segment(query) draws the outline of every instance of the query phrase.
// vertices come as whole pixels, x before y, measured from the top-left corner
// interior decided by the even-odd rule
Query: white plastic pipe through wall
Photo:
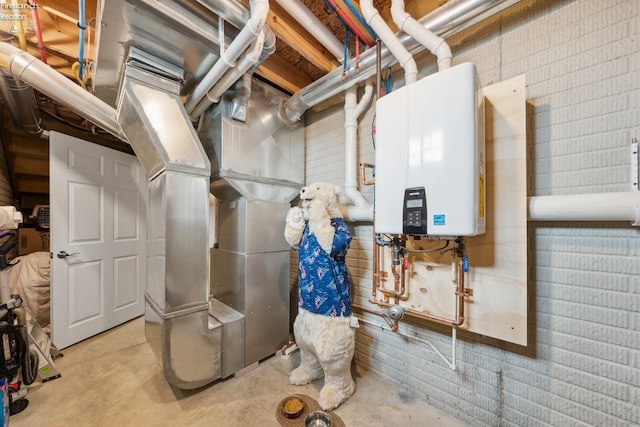
[[[195,87],[190,97],[185,104],[185,110],[191,115],[200,102],[229,69],[235,66],[238,59],[262,32],[269,9],[269,5],[268,0],[251,0],[250,5],[251,16],[239,34],[221,55],[212,68],[204,77],[200,83]]]
[[[634,226],[640,225],[640,192],[632,191],[628,192],[618,192],[572,195],[548,196],[540,196],[530,197],[528,203],[528,215],[530,220],[547,221],[631,221]]]
[[[298,0],[276,0],[281,6],[319,42],[341,63],[343,59],[343,43],[337,39],[335,35],[301,2]]]
[[[403,45],[393,32],[387,25],[384,20],[379,14],[378,10],[373,5],[373,0],[361,0],[360,5],[363,15],[368,25],[371,26],[381,40],[405,71],[405,84],[409,84],[418,80],[418,72],[416,63],[413,57]]]
[[[345,205],[342,210],[343,216],[346,221],[365,221],[369,222],[373,221],[373,207],[369,201],[358,191],[357,144],[358,128],[358,120],[361,115],[369,106],[373,95],[373,87],[372,83],[367,83],[361,100],[357,103],[357,87],[353,86],[345,92],[345,177],[345,191],[347,196],[354,205]]]
[[[438,67],[439,71],[450,68],[452,60],[452,53],[450,48],[443,38],[438,36],[423,26],[406,12],[404,0],[392,0],[391,13],[393,20],[400,30],[408,34],[421,44],[437,57]]]

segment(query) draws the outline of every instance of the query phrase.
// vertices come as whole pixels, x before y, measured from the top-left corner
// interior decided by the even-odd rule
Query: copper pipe
[[[464,258],[461,256],[458,261],[458,266],[457,270],[458,274],[457,283],[457,292],[455,293],[457,297],[457,321],[453,324],[456,326],[462,325],[465,320],[465,305],[464,298],[469,295],[465,290],[464,272],[463,265]]]
[[[464,298],[470,295],[464,289],[464,272],[462,266],[463,260],[463,256],[458,256],[456,272],[456,276],[457,286],[454,294],[456,297],[456,314],[454,319],[452,319],[425,313],[409,308],[403,306],[405,314],[418,318],[431,321],[445,325],[454,327],[464,325],[465,317],[464,305],[465,306]],[[384,301],[376,300],[373,296],[370,302],[381,307],[389,307],[393,304]],[[384,291],[378,287],[381,292],[393,292],[386,289]],[[374,268],[377,267],[374,257]],[[396,295],[396,306],[398,303]]]
[[[360,181],[362,185],[373,185],[375,184],[375,180],[367,180],[366,177],[366,171],[365,173],[366,168],[371,168],[371,169],[375,168],[373,164],[365,163],[361,163],[360,166]]]
[[[397,332],[398,328],[398,320],[393,320],[388,317],[384,312],[371,309],[365,307],[356,303],[352,302],[351,307],[356,309],[382,317],[393,332]]]
[[[393,296],[402,300],[408,299],[409,295],[406,288],[405,275],[402,268],[400,268],[401,274],[397,272],[396,266],[392,264],[392,271],[394,278],[394,290],[390,290],[386,288],[382,284],[378,284],[377,290],[388,296]],[[398,288],[398,283],[400,284],[399,289]]]
[[[398,285],[400,278],[400,276],[397,271],[396,267],[392,264],[391,268],[394,279],[394,290],[387,289],[383,284],[379,283],[377,287],[377,290],[384,294],[388,296],[397,296],[398,294]]]

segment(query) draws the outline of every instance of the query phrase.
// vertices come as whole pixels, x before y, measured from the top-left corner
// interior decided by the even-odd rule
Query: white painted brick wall
[[[362,324],[357,335],[356,359],[360,369],[367,369],[416,399],[421,399],[475,426],[621,426],[640,425],[640,231],[626,223],[565,223],[536,223],[530,236],[535,251],[531,255],[535,313],[535,342],[527,352],[483,337],[464,335],[458,343],[458,372],[451,371],[428,346],[382,329]],[[492,17],[479,33],[470,28],[449,40],[454,52],[454,63],[469,61],[476,63],[483,86],[519,75],[526,74],[532,147],[529,171],[531,195],[629,191],[629,144],[634,136],[640,138],[640,0],[579,0],[575,1],[525,0],[497,17]],[[323,181],[344,185],[344,137],[342,105],[320,112],[308,112],[306,134],[306,182]],[[372,291],[372,226],[350,225],[354,238],[347,258],[355,302],[366,303]],[[401,322],[401,332],[431,341],[443,354],[450,354],[450,339],[445,328],[422,322]],[[358,161],[374,163],[374,152],[371,135],[372,108],[360,120]],[[434,60],[425,54],[417,58],[422,75],[435,71]],[[360,189],[372,201],[373,187]],[[380,323],[380,318],[365,316],[372,321]]]

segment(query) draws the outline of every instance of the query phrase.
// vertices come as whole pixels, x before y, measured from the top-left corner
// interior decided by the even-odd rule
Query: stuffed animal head
[[[312,200],[321,200],[326,208],[331,218],[342,218],[342,215],[338,198],[338,195],[340,191],[340,187],[329,183],[322,182],[318,182],[302,188],[300,192],[300,197],[303,207],[307,208]]]

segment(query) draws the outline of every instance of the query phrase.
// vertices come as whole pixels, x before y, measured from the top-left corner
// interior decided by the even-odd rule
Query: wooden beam
[[[294,93],[313,82],[312,78],[276,54],[272,54],[261,66],[257,68],[256,73],[291,93]]]
[[[41,176],[49,176],[49,160],[47,159],[34,158],[15,155],[12,162],[12,167],[11,169],[14,174]]]
[[[338,63],[328,51],[295,20],[276,2],[270,2],[270,11],[267,19],[267,23],[279,39],[287,44],[315,66],[326,72],[329,72],[336,68]]]
[[[16,179],[16,188],[17,192],[22,193],[49,193],[49,178],[39,178],[19,176]]]
[[[9,152],[17,155],[35,158],[43,158],[48,159],[49,155],[49,144],[47,140],[29,137],[17,137],[17,135],[12,135],[7,148]]]
[[[267,18],[267,23],[281,41],[285,43],[295,50],[306,59],[317,67],[326,72],[333,70],[338,64],[330,53],[292,17],[275,1],[271,1],[269,5],[270,9]],[[245,7],[249,8],[249,4],[248,0],[239,0]]]

